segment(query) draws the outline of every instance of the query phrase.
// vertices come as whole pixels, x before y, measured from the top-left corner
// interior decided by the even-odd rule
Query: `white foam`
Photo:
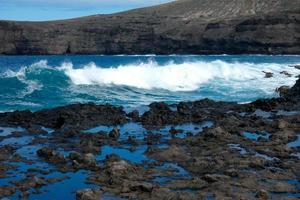
[[[269,92],[274,92],[275,88],[281,85],[294,85],[296,78],[294,77],[289,78],[279,73],[284,70],[294,75],[299,74],[300,71],[286,65],[271,63],[262,64],[244,63],[237,62],[232,63],[216,60],[217,61],[206,62],[202,61],[186,62],[180,64],[176,64],[171,62],[160,66],[157,62],[151,61],[144,63],[138,63],[109,68],[103,68],[92,63],[86,65],[82,68],[78,69],[74,68],[72,63],[63,63],[59,69],[64,71],[65,73],[75,85],[104,85],[108,86],[113,85],[120,85],[146,89],[163,89],[173,91],[193,91],[198,89],[204,84],[209,82],[214,83],[219,82],[223,85],[229,85],[237,89],[247,89],[247,87],[258,87]],[[262,71],[273,72],[275,78],[265,79]]]
[[[33,92],[37,90],[41,90],[43,86],[39,81],[33,80],[28,79],[27,76],[28,73],[39,73],[44,69],[50,69],[52,68],[47,65],[47,60],[41,60],[41,61],[31,64],[33,65],[22,67],[16,71],[10,70],[10,69],[1,74],[0,77],[8,78],[12,78],[16,77],[18,80],[26,85],[26,88],[22,91],[19,93],[19,97],[22,98],[33,93]]]

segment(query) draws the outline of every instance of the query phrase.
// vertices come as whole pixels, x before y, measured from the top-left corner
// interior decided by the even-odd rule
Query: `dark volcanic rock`
[[[103,199],[101,197],[102,194],[101,191],[97,190],[89,189],[84,189],[82,190],[78,190],[76,193],[76,200],[99,200]]]
[[[195,199],[275,199],[280,195],[278,199],[287,199],[290,194],[299,195],[300,160],[298,156],[300,148],[297,144],[300,127],[300,104],[299,97],[300,80],[292,88],[285,91],[281,98],[263,99],[247,104],[241,104],[225,102],[217,102],[207,99],[191,102],[183,102],[169,106],[165,103],[151,103],[149,111],[143,114],[140,118],[146,130],[136,131],[135,127],[124,134],[125,138],[120,136],[119,130],[115,128],[110,133],[102,131],[91,133],[83,131],[83,127],[91,128],[102,123],[109,127],[120,127],[123,134],[122,123],[127,121],[126,114],[122,109],[107,105],[98,106],[92,104],[67,106],[33,113],[26,111],[0,114],[4,128],[8,126],[4,123],[21,124],[25,131],[13,133],[7,136],[0,136],[0,142],[9,139],[15,140],[23,135],[35,138],[27,145],[12,144],[0,147],[0,178],[13,178],[8,187],[4,185],[0,188],[0,197],[11,197],[15,192],[21,198],[30,198],[33,193],[42,192],[47,195],[42,187],[71,177],[64,176],[47,179],[46,175],[57,171],[87,174],[86,183],[95,184],[99,189],[88,189],[77,191],[75,198],[85,200],[106,198],[110,195],[126,199],[164,199],[168,200],[173,199],[191,200]],[[45,135],[41,130],[41,125],[48,125],[58,128],[53,133]],[[26,170],[20,169],[16,163],[23,163],[34,168]],[[43,146],[37,152],[38,158],[29,156],[34,153],[36,144]],[[39,168],[38,164],[46,162],[49,168]],[[178,126],[183,123],[191,123],[192,127]],[[176,137],[180,132],[190,136]],[[197,132],[188,134],[191,127]],[[206,122],[212,123],[204,129]],[[24,147],[30,151],[23,153]],[[18,178],[17,174],[22,175],[23,179]],[[65,158],[64,153],[70,154]],[[108,153],[107,148],[113,150]]]
[[[110,131],[109,136],[110,137],[114,139],[118,139],[120,136],[120,134],[119,129],[115,128],[112,128],[114,129]]]
[[[300,78],[299,78],[296,83],[291,89],[289,94],[287,94],[294,98],[299,98],[300,96]]]
[[[300,0],[249,0],[245,1],[235,0],[179,0],[168,4],[107,15],[97,15],[75,19],[47,22],[24,22],[0,21],[0,54],[143,54],[147,53],[164,54],[217,54],[226,53],[230,54],[245,53],[284,54],[300,54],[300,48],[299,32],[300,6]]]
[[[289,93],[290,89],[290,87],[288,86],[282,86],[278,88],[277,87],[275,91],[278,93],[279,93],[280,97],[284,97],[285,96]]]
[[[272,78],[274,74],[271,72],[267,72],[263,71],[264,74],[265,72],[265,78]]]
[[[48,127],[58,129],[68,126],[68,128],[73,127],[79,127],[83,128],[101,124],[106,125],[122,124],[127,121],[126,114],[121,107],[115,107],[111,105],[96,105],[91,103],[89,104],[76,104],[57,108],[53,109],[49,109],[43,110],[33,113],[29,111],[17,111],[9,113],[0,113],[0,119],[2,123],[21,124],[27,125],[28,124],[39,124]],[[66,136],[70,136],[75,135],[77,131],[75,129],[74,131],[67,133]]]
[[[67,162],[65,156],[57,152],[50,148],[46,147],[45,147],[41,149],[40,148],[37,152],[37,155],[41,157],[50,162],[55,163],[65,163]]]

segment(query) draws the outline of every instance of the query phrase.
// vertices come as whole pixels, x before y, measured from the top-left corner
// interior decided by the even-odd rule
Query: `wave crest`
[[[51,68],[48,64],[47,60],[41,60],[41,61],[31,64],[33,65],[22,67],[16,71],[10,70],[10,69],[1,74],[0,75],[1,78],[16,78],[22,83],[26,85],[26,88],[20,92],[19,91],[18,97],[21,98],[22,98],[33,93],[34,92],[43,88],[43,84],[36,80],[31,80],[30,78],[26,77],[31,73],[37,74],[41,72],[42,70]]]
[[[93,62],[86,65],[83,68],[75,69],[72,63],[63,63],[60,68],[70,79],[75,85],[119,85],[147,89],[163,89],[173,91],[193,91],[199,89],[204,84],[212,80],[218,80],[233,83],[231,82],[238,83],[259,79],[263,79],[264,75],[263,71],[278,72],[284,68],[282,65],[276,64],[264,64],[242,63],[230,63],[219,60],[208,62],[201,61],[187,62],[179,64],[171,62],[161,65],[154,61],[149,61],[145,63],[123,65],[113,68],[103,68],[98,66]]]

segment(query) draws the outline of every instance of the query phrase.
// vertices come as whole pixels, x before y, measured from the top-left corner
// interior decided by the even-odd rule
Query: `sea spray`
[[[295,70],[283,65],[272,63],[264,64],[242,63],[239,62],[229,63],[219,60],[209,62],[198,61],[194,62],[186,62],[179,64],[171,62],[160,66],[157,62],[151,61],[145,63],[122,65],[112,68],[103,68],[92,62],[84,66],[83,68],[75,69],[72,63],[63,63],[59,69],[64,71],[73,83],[77,85],[107,85],[112,86],[117,85],[121,85],[151,90],[152,89],[163,89],[171,91],[194,91],[200,88],[202,84],[218,80],[224,82],[219,84],[241,85],[245,82],[248,82],[251,88],[251,82],[255,82],[259,83],[264,82],[267,84],[262,85],[262,89],[264,89],[268,92],[273,92],[274,84],[283,80],[287,81],[286,84],[291,84],[296,78],[292,78],[289,80],[282,76],[276,74],[276,80],[264,80],[264,73],[261,71],[269,71],[274,73],[278,73],[283,70],[288,70],[292,73],[295,73]]]

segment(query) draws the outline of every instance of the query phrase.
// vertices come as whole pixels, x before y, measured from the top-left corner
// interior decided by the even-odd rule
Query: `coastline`
[[[46,200],[192,200],[300,200],[300,17],[300,0],[177,0],[164,4],[109,14],[102,14],[63,20],[45,21],[22,21],[0,20],[0,200],[35,200],[39,199]],[[54,15],[58,11],[78,12],[74,5],[82,5],[83,10],[89,10],[86,2],[73,2],[70,9],[59,9],[56,4],[67,6],[68,3],[31,1],[36,9],[43,5],[55,6]],[[117,6],[119,2],[98,2]],[[47,12],[33,13],[46,17]],[[24,9],[31,11],[30,5]],[[121,5],[135,4],[125,2]]]
[[[140,115],[137,110],[127,113],[121,108],[110,105],[78,104],[33,112],[27,111],[18,111],[0,114],[1,127],[20,127],[8,133],[5,128],[0,138],[1,148],[1,172],[2,182],[9,178],[12,168],[28,169],[23,172],[15,171],[25,175],[21,179],[2,185],[0,191],[0,197],[18,195],[25,198],[37,195],[34,191],[60,183],[78,176],[89,184],[77,190],[76,197],[81,200],[105,198],[111,195],[115,198],[144,199],[198,199],[211,197],[217,199],[223,198],[268,199],[298,198],[299,194],[300,159],[299,155],[300,105],[300,78],[293,88],[283,94],[279,98],[263,99],[247,104],[240,104],[225,102],[217,102],[207,99],[191,102],[183,102],[171,106],[164,103],[153,103],[149,105],[150,110]],[[62,173],[56,179],[50,176],[54,173]],[[42,169],[38,166],[44,163],[47,167]],[[11,142],[21,140],[21,144]],[[82,176],[82,171],[89,174]],[[30,150],[23,150],[28,146]]]
[[[108,15],[97,15],[78,18],[69,20],[38,22],[0,21],[0,54],[13,55],[56,55],[73,54],[77,55],[98,54],[110,55],[123,54],[207,54],[270,54],[274,55],[285,54],[300,54],[299,43],[299,0],[290,1],[284,0],[277,1],[275,5],[273,2],[253,1],[242,2],[235,0],[228,1],[222,0],[215,0],[215,3],[209,3],[205,0],[179,0],[167,4]]]

